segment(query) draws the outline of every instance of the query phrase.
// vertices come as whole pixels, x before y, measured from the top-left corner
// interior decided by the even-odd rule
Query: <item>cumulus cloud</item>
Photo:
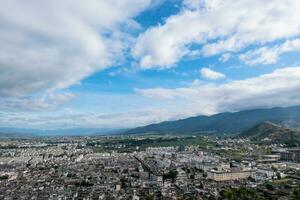
[[[200,71],[201,76],[206,79],[215,80],[221,79],[225,78],[225,75],[224,74],[213,70],[209,68],[202,68]]]
[[[33,0],[26,1],[10,0],[1,1],[0,14],[0,42],[1,46],[0,51],[0,97],[25,96],[34,94],[38,92],[53,91],[66,88],[80,81],[98,70],[102,70],[112,65],[122,61],[123,53],[128,47],[131,42],[130,29],[135,28],[137,23],[132,19],[151,4],[151,0],[112,0],[108,1],[102,0],[62,0],[58,2]]]
[[[124,58],[124,51],[127,51],[133,39],[130,32],[139,26],[133,19],[137,15],[151,5],[151,0],[79,0],[62,0],[58,2],[33,0],[26,1],[10,0],[2,0],[0,10],[0,82],[0,101],[2,109],[14,110],[18,108],[22,111],[26,110],[51,109],[62,104],[75,95],[63,92],[57,92],[79,83],[83,79],[98,71],[121,63]]]
[[[249,65],[266,64],[273,64],[277,62],[281,54],[288,53],[286,52],[291,52],[300,51],[300,39],[293,39],[295,40],[290,40],[286,41],[282,44],[271,47],[263,47],[256,49],[248,51],[244,54],[240,55],[240,59],[244,62]]]
[[[185,0],[184,7],[178,14],[168,17],[164,24],[153,27],[147,30],[139,36],[135,45],[132,50],[132,55],[139,61],[141,68],[145,69],[152,68],[168,68],[173,66],[184,57],[188,57],[192,55],[197,55],[208,56],[231,52],[237,52],[250,45],[264,45],[280,39],[284,40],[291,37],[299,36],[300,32],[300,2],[296,0],[289,0],[283,1],[279,0],[269,1],[265,1],[262,6],[261,0],[213,0],[215,1],[205,0],[198,1]],[[200,47],[198,49],[190,48],[195,45]]]
[[[177,89],[158,88],[142,89],[136,90],[139,94],[158,101],[163,101],[164,98],[168,99],[168,103],[169,105],[172,98],[175,103],[182,99],[180,108],[187,108],[198,114],[212,114],[225,111],[231,111],[261,107],[287,106],[300,104],[300,95],[298,95],[300,91],[300,67],[293,67],[289,68],[278,69],[271,73],[252,78],[241,80],[230,81],[224,84],[204,83],[195,84],[189,87],[175,88]]]

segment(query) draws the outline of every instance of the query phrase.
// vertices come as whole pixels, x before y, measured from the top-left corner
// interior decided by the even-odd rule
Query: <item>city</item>
[[[274,144],[269,146],[256,144],[247,139],[229,137],[225,138],[209,136],[172,136],[143,135],[139,136],[110,136],[33,138],[21,139],[9,139],[1,142],[0,161],[0,199],[132,199],[136,200],[143,199],[291,199],[300,199],[300,150],[293,148],[288,148],[280,144]]]

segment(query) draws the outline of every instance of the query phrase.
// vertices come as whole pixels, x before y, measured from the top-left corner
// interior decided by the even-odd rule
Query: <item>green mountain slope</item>
[[[269,122],[263,122],[247,130],[239,135],[239,137],[248,138],[254,141],[262,143],[278,143],[285,144],[289,146],[299,146],[300,142],[300,131],[287,128],[283,126]]]

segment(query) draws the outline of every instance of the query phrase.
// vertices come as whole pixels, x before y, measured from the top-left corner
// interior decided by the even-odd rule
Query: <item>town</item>
[[[206,136],[136,135],[134,136],[100,136],[78,137],[43,137],[19,139],[5,139],[0,142],[0,199],[110,199],[175,199],[294,199],[300,199],[300,149],[290,148],[282,144],[262,145],[243,138],[238,138]]]

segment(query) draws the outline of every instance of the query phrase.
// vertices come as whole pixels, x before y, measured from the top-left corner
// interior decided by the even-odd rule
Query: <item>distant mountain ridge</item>
[[[286,108],[279,107],[267,109],[258,109],[248,110],[236,112],[230,112],[220,113],[215,115],[209,116],[200,116],[192,117],[184,119],[172,121],[168,121],[136,128],[125,132],[127,134],[143,134],[147,133],[170,134],[205,134],[209,133],[220,134],[228,133],[231,134],[238,134],[245,131],[262,122],[267,121],[272,122],[278,124],[288,124],[294,126],[291,128],[300,128],[300,106],[294,106],[292,107],[284,107]]]
[[[124,132],[124,130],[118,129],[109,129],[89,128],[78,128],[62,129],[46,130],[34,129],[16,128],[0,127],[0,138],[26,138],[31,137],[52,136],[89,136],[102,135],[106,135],[117,134],[121,132]]]
[[[300,142],[300,132],[299,130],[295,130],[270,122],[266,121],[259,124],[253,127],[238,135],[238,136],[243,138],[247,138],[253,141],[264,143],[277,143],[286,144],[290,146],[299,146]]]
[[[32,137],[35,135],[28,133],[20,133],[8,132],[0,131],[0,138],[24,138]]]

